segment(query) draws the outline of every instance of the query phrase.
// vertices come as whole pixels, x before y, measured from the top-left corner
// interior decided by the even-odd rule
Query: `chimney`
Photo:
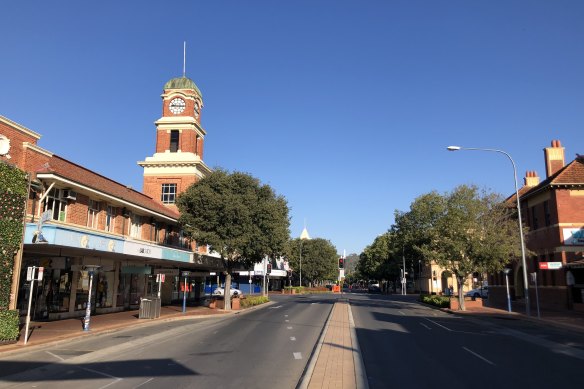
[[[524,187],[532,188],[540,184],[540,179],[536,172],[534,171],[527,171],[524,180]]]
[[[551,146],[544,149],[546,169],[546,178],[554,174],[558,171],[565,166],[565,153],[560,141],[558,140],[554,140],[551,142]]]

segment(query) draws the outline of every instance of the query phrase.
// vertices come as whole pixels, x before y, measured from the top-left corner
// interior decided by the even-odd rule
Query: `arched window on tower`
[[[179,130],[171,130],[170,135],[170,148],[169,146],[170,152],[177,152],[179,148]]]

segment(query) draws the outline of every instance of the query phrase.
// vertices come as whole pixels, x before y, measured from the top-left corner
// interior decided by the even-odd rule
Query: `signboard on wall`
[[[565,245],[584,245],[584,228],[563,228],[562,230],[564,242]]]
[[[551,270],[560,269],[562,266],[562,262],[539,262],[539,269],[546,270]]]

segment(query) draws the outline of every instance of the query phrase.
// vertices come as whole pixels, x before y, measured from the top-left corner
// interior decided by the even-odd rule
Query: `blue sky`
[[[508,196],[514,189],[511,163],[502,155],[484,152],[446,152],[446,145],[500,148],[510,153],[517,164],[520,185],[526,170],[535,170],[545,179],[543,150],[554,139],[562,140],[568,162],[584,150],[584,1],[347,1],[132,1],[3,2],[0,8],[3,18],[0,28],[0,114],[43,135],[38,145],[117,181],[141,190],[143,170],[135,163],[155,153],[155,122],[161,115],[161,92],[165,82],[182,74],[183,41],[187,42],[187,76],[194,80],[203,93],[202,123],[207,132],[204,160],[209,166],[249,172],[286,197],[291,209],[291,233],[299,237],[305,221],[311,236],[329,239],[340,252],[358,253],[392,225],[394,210],[407,210],[415,197],[433,190],[446,192],[461,184],[474,184]]]

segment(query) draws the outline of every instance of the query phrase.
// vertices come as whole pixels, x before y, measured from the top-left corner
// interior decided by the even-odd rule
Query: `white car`
[[[483,286],[485,287],[472,289],[465,293],[465,296],[470,297],[476,298],[479,297],[484,298],[488,298],[488,286]]]
[[[238,289],[232,287],[230,290],[230,294],[233,298],[233,296],[243,297],[243,293]],[[224,294],[225,292],[223,287],[218,287],[213,291],[213,295],[218,296],[224,296]]]

